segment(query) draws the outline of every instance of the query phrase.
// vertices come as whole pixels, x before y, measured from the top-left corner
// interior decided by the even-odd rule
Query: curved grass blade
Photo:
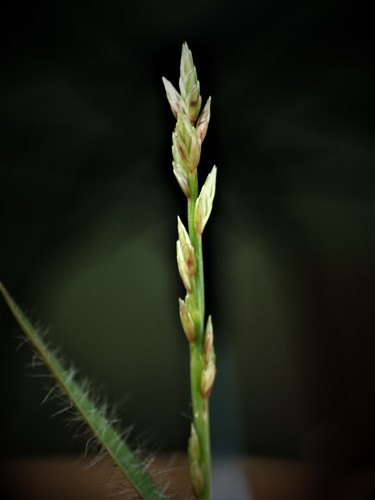
[[[89,396],[74,379],[72,373],[66,370],[54,353],[50,350],[40,334],[15,302],[0,282],[0,291],[18,324],[33,346],[65,394],[85,421],[98,440],[109,454],[141,498],[153,500],[165,498],[163,494],[134,453],[126,444],[121,435],[111,424],[103,412],[97,408]]]

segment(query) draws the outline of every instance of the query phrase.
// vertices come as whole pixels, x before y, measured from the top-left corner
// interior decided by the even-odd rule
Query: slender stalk
[[[196,171],[195,171],[189,183],[190,189],[190,196],[188,199],[188,229],[189,237],[194,249],[196,262],[195,285],[197,305],[200,317],[200,323],[197,334],[198,338],[202,339],[204,331],[205,309],[205,288],[204,273],[203,258],[202,235],[196,234],[195,223],[195,212],[198,195],[198,176]]]
[[[172,138],[173,170],[179,184],[187,199],[187,231],[178,217],[177,261],[179,272],[186,290],[185,300],[179,299],[180,315],[182,325],[190,346],[190,370],[192,409],[192,422],[188,450],[191,480],[196,497],[202,499],[209,499],[211,495],[211,462],[209,416],[209,396],[213,386],[216,372],[211,316],[206,321],[205,312],[205,297],[202,234],[212,209],[216,183],[216,166],[212,170],[199,192],[197,168],[200,158],[202,143],[206,135],[210,116],[210,97],[200,114],[201,102],[200,87],[191,53],[185,43],[182,49],[179,86],[180,94],[165,77],[163,81],[171,108],[177,122]]]
[[[196,330],[195,342],[190,344],[190,363],[191,391],[194,427],[198,437],[202,467],[203,477],[203,482],[202,489],[198,495],[202,498],[210,498],[211,494],[211,456],[210,441],[209,418],[209,403],[207,397],[202,396],[201,387],[201,383],[202,375],[205,365],[203,358],[203,342],[205,315],[204,265],[203,265],[202,236],[196,234],[195,225],[195,210],[197,198],[197,192],[192,185],[190,190],[191,194],[188,200],[188,228],[190,240],[194,249],[196,260],[195,287],[197,309],[199,312],[199,321]],[[195,171],[192,183],[198,185],[197,173]]]
[[[211,495],[211,459],[210,436],[209,413],[209,405],[208,398],[202,397],[201,390],[201,381],[204,364],[202,361],[202,352],[198,345],[192,345],[190,349],[191,392],[193,413],[193,423],[198,439],[199,445],[200,459],[202,471],[202,486],[200,491],[196,492],[198,498],[209,499]]]

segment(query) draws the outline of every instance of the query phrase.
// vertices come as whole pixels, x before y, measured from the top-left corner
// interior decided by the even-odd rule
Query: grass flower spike
[[[211,316],[206,321],[202,243],[202,234],[212,211],[216,182],[216,167],[213,168],[199,193],[197,168],[200,160],[202,143],[206,135],[210,119],[211,101],[209,97],[201,112],[202,102],[199,83],[191,52],[185,42],[182,48],[179,85],[179,93],[168,80],[162,78],[171,109],[176,119],[176,125],[172,135],[173,171],[178,183],[187,199],[187,225],[177,218],[178,236],[176,247],[178,270],[186,291],[184,300],[179,298],[179,311],[181,323],[190,348],[190,373],[193,414],[188,449],[191,481],[196,497],[202,499],[210,499],[211,459],[209,425],[209,397],[215,380],[216,370]],[[104,407],[96,404],[85,383],[79,381],[72,368],[68,368],[48,343],[43,333],[32,324],[0,282],[0,293],[27,339],[56,382],[56,386],[48,393],[47,398],[56,389],[66,396],[67,406],[63,411],[75,408],[78,417],[86,423],[91,435],[88,442],[94,439],[113,460],[136,493],[142,498],[150,500],[164,499],[166,490],[161,488],[150,473],[140,457],[129,446],[124,435],[117,427],[116,420],[109,416]]]
[[[211,98],[208,99],[201,113],[202,99],[200,95],[200,87],[191,52],[186,43],[183,44],[180,67],[179,93],[169,81],[163,78],[166,94],[173,113],[177,121],[172,137],[173,172],[187,199],[187,214],[188,230],[178,216],[177,262],[179,273],[186,291],[185,300],[179,299],[179,308],[181,323],[190,347],[190,371],[193,414],[188,450],[190,469],[190,475],[196,498],[210,499],[211,477],[211,459],[209,425],[209,404],[208,399],[214,383],[216,372],[215,357],[213,343],[213,329],[210,315],[206,323],[202,241],[202,234],[211,213],[215,194],[217,168],[213,167],[199,193],[197,168],[200,160],[202,142],[206,136],[210,118]]]

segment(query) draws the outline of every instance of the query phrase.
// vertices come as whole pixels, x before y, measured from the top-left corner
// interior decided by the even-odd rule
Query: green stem
[[[200,461],[203,473],[203,487],[199,499],[210,499],[211,483],[211,460],[210,439],[209,416],[209,409],[208,398],[202,397],[200,388],[203,366],[204,364],[201,346],[196,343],[192,343],[190,350],[190,365],[191,387],[193,414],[193,420],[198,439],[200,450]]]
[[[190,371],[193,421],[198,438],[200,453],[200,462],[203,474],[203,486],[199,498],[204,499],[209,499],[211,492],[211,461],[210,440],[209,417],[209,407],[208,398],[202,396],[201,389],[202,372],[205,366],[203,354],[204,344],[205,308],[204,270],[203,261],[202,237],[195,232],[195,208],[198,195],[198,178],[196,170],[189,178],[190,196],[188,200],[188,226],[189,236],[194,249],[196,261],[196,271],[194,287],[194,299],[199,315],[199,322],[195,325],[196,329],[195,341],[190,344]]]
[[[195,229],[195,208],[198,195],[198,179],[197,170],[189,177],[190,196],[188,199],[188,227],[189,237],[194,249],[196,261],[195,292],[196,305],[199,312],[199,317],[200,319],[196,334],[197,342],[202,342],[204,330],[205,312],[205,295],[204,276],[203,257],[202,240],[201,235],[197,235]]]

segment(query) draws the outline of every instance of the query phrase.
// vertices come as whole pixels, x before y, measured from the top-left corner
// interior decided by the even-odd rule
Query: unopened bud
[[[194,276],[196,267],[195,257],[195,253],[193,245],[191,243],[189,235],[184,226],[180,218],[177,216],[178,226],[178,234],[181,247],[186,266],[187,271],[190,276]]]
[[[200,312],[196,302],[193,296],[189,293],[187,293],[185,299],[185,303],[188,311],[192,319],[196,324],[199,323],[200,319]]]
[[[200,460],[200,450],[198,436],[194,425],[192,422],[188,446],[188,453],[189,459],[191,462],[195,461],[199,462]]]
[[[195,461],[194,461],[190,463],[190,475],[191,481],[195,495],[197,498],[201,498],[204,483],[203,464],[201,464]]]
[[[184,169],[188,172],[187,161],[187,155],[186,150],[181,143],[181,139],[178,132],[176,127],[172,134],[172,152],[173,160],[180,165]]]
[[[215,364],[214,362],[210,362],[207,366],[207,367],[203,369],[202,373],[201,382],[201,391],[202,397],[207,398],[210,394],[212,390],[214,384],[216,373],[216,369]]]
[[[205,226],[211,213],[213,204],[213,200],[215,195],[216,183],[216,177],[217,169],[215,165],[209,175],[208,175],[199,195],[196,203],[195,212],[195,227],[197,234],[202,234]]]
[[[180,241],[177,241],[176,246],[176,251],[177,263],[180,276],[183,283],[187,291],[191,291],[192,283],[191,278],[189,275],[185,260],[184,258],[182,249]]]
[[[166,78],[162,77],[162,79],[168,100],[172,111],[176,119],[178,114],[182,112],[186,112],[185,104],[180,95],[174,87]]]
[[[186,104],[186,98],[195,84],[197,83],[197,74],[196,69],[194,65],[192,54],[186,42],[185,42],[182,47],[181,59],[180,64],[180,72],[179,87],[181,96]]]
[[[198,437],[194,424],[192,422],[191,427],[191,431],[188,446],[188,454],[190,466],[190,475],[193,487],[196,497],[200,497],[203,487],[204,480],[203,467],[200,463],[201,455]]]
[[[173,172],[182,190],[187,198],[189,198],[190,194],[190,190],[186,171],[182,168],[180,164],[173,161],[172,163],[173,167]]]
[[[195,330],[194,323],[189,312],[185,303],[182,299],[179,299],[179,310],[181,323],[186,336],[189,343],[193,342],[195,338]]]
[[[197,122],[196,126],[196,130],[199,138],[202,143],[207,133],[207,131],[210,119],[210,114],[211,96],[207,101],[205,106]]]
[[[184,113],[180,113],[177,118],[177,122],[175,130],[172,136],[172,143],[173,141],[172,151],[173,157],[175,162],[179,163],[192,173],[196,169],[199,163],[201,151],[201,144],[195,128],[191,124],[188,118]]]
[[[205,362],[207,365],[211,362],[213,362],[215,357],[214,353],[213,344],[213,329],[211,316],[209,316],[207,322],[204,339],[204,358]]]
[[[198,118],[201,107],[202,100],[200,94],[200,85],[198,80],[195,85],[194,84],[186,98],[186,107],[188,112],[188,116],[191,123],[194,124]]]

